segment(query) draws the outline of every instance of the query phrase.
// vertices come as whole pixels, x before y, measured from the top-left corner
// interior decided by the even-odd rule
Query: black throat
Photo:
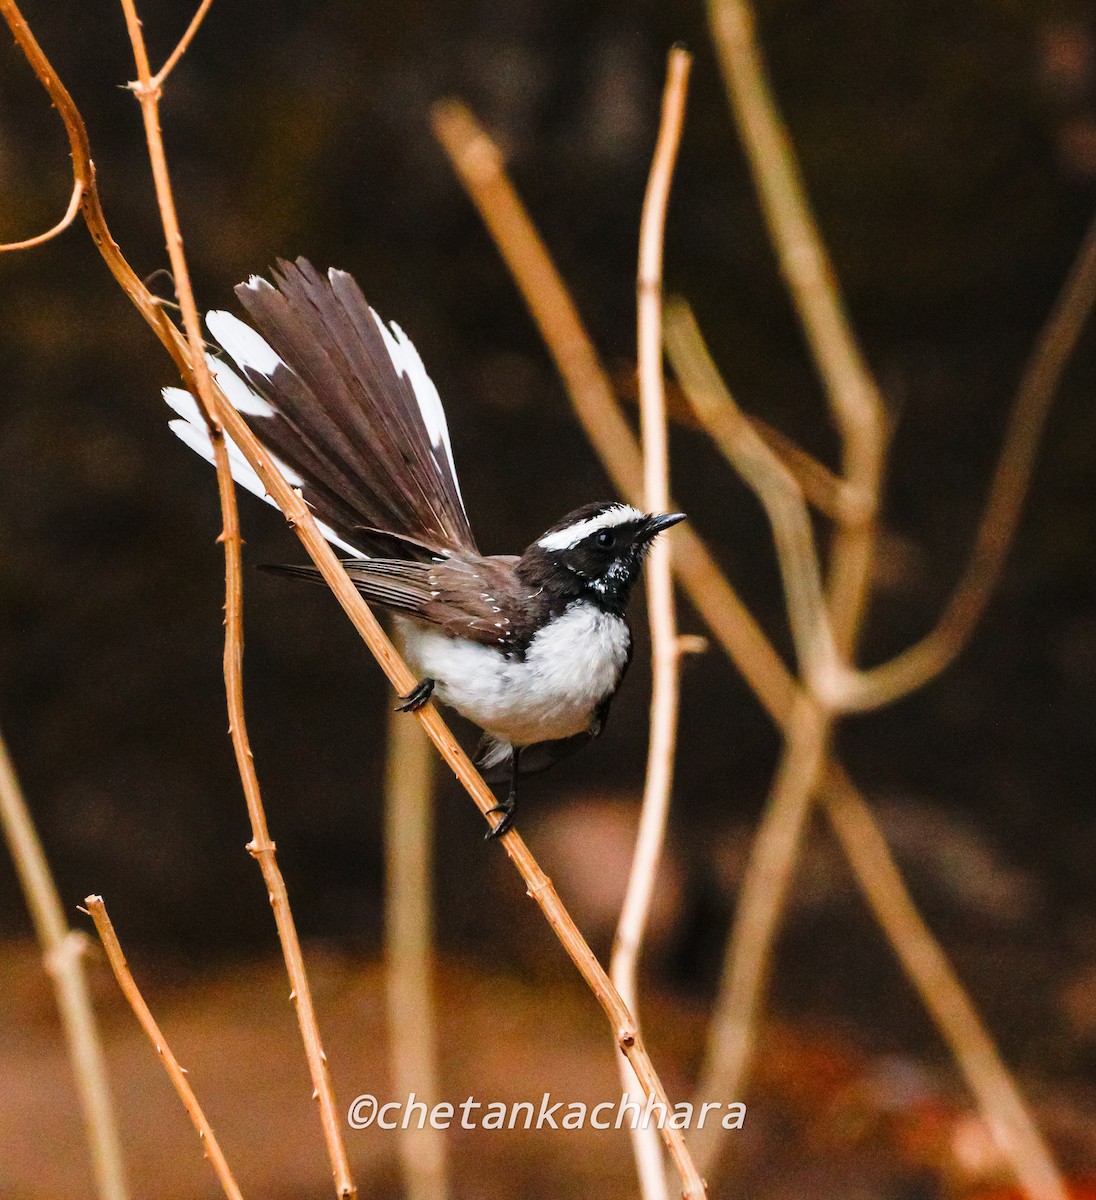
[[[570,604],[579,600],[585,600],[604,612],[624,618],[631,590],[641,566],[641,555],[630,552],[615,560],[608,570],[596,575],[591,573],[587,564],[572,555],[563,555],[545,550],[535,543],[523,553],[515,568],[522,582],[543,597],[550,617],[558,616]]]

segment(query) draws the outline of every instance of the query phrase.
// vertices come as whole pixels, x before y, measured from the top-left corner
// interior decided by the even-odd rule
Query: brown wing
[[[392,553],[392,546],[378,547],[375,530],[398,535],[434,554],[476,550],[460,494],[441,403],[411,343],[397,326],[386,327],[369,307],[352,276],[332,269],[325,277],[303,258],[294,263],[280,261],[271,283],[255,277],[235,290],[262,339],[226,313],[209,314],[209,326],[262,400],[238,405],[264,444],[301,477],[302,492],[317,514],[348,543],[366,553]]]
[[[356,588],[369,601],[436,626],[447,634],[494,646],[510,653],[522,654],[549,611],[542,594],[521,581],[513,567],[518,560],[510,556],[453,556],[434,562],[376,559],[356,560],[342,563]],[[316,568],[299,566],[278,566],[265,569],[317,582],[323,582]]]

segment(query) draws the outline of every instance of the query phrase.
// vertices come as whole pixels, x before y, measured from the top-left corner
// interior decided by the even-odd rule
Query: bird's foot
[[[512,827],[515,817],[515,803],[513,798],[508,798],[507,801],[499,803],[488,811],[487,816],[498,812],[503,814],[502,820],[485,834],[485,840],[493,840],[503,835]]]
[[[415,712],[422,708],[430,698],[435,686],[435,679],[427,677],[418,683],[408,695],[399,697],[402,703],[394,710],[400,712]]]

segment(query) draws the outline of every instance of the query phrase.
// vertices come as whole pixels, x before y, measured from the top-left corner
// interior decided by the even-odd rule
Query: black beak
[[[660,533],[685,519],[686,514],[678,512],[658,515],[653,514],[648,516],[643,531],[644,540],[651,541]]]

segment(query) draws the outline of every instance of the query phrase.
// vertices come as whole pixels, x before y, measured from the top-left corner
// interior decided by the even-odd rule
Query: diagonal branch
[[[663,847],[672,791],[680,688],[680,652],[672,578],[672,537],[659,538],[651,548],[645,576],[652,650],[652,687],[648,759],[637,840],[611,955],[611,978],[638,1020],[638,964]],[[637,278],[637,329],[639,393],[644,465],[644,509],[649,512],[666,512],[670,508],[668,434],[662,361],[662,266],[666,210],[684,119],[691,55],[677,46],[669,53],[660,125],[641,216]],[[630,1131],[644,1200],[669,1200],[665,1168],[656,1130],[645,1124]],[[634,1075],[623,1057],[619,1061],[624,1090],[635,1087]]]
[[[202,0],[187,28],[179,42],[161,68],[150,81],[153,90],[159,91],[170,74],[185,53],[201,25],[212,3],[212,0]]]
[[[0,736],[0,824],[12,856],[42,952],[44,965],[53,985],[79,1095],[99,1200],[126,1200],[127,1188],[114,1107],[110,1092],[104,1053],[91,1001],[82,959],[87,937],[66,925],[62,904],[4,740]]]
[[[160,1058],[199,1136],[205,1157],[209,1160],[229,1200],[242,1200],[242,1195],[229,1167],[213,1130],[186,1076],[186,1071],[179,1063],[167,1042],[133,978],[101,896],[91,895],[84,902],[88,913],[95,924],[112,970],[120,988]]]

